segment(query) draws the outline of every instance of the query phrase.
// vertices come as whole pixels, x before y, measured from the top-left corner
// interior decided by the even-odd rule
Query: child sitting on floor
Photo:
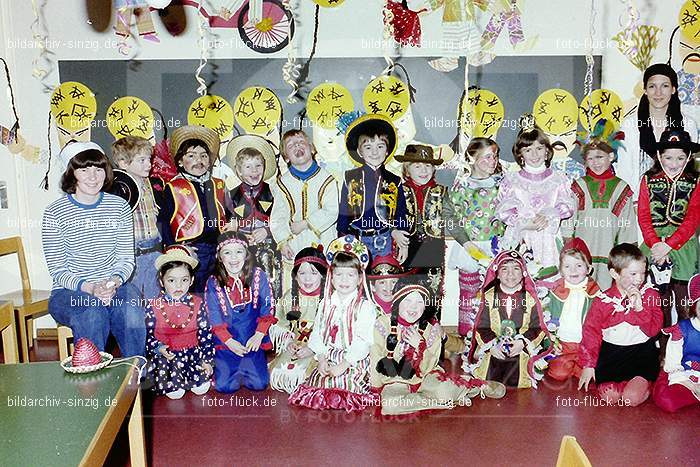
[[[369,262],[369,254],[366,246],[352,235],[335,239],[330,245],[327,257],[331,265],[326,281],[324,294],[307,347],[297,353],[299,358],[314,356],[318,363],[305,382],[298,387],[289,397],[290,404],[316,409],[342,409],[348,412],[364,410],[368,406],[378,404],[379,397],[371,391],[369,378],[370,348],[372,344],[377,308],[369,299],[364,272]]]
[[[534,281],[527,271],[523,258],[516,251],[504,251],[499,253],[488,268],[481,293],[481,301],[463,368],[468,375],[476,378],[499,381],[510,387],[527,388],[536,387],[537,381],[542,378],[545,364],[543,357],[551,352],[551,346],[543,350],[541,345],[545,337],[552,338],[544,325],[542,309]]]
[[[698,305],[700,305],[700,274],[696,274],[690,280],[688,286],[688,294],[693,311],[689,319],[682,320],[673,326],[662,331],[671,337],[667,344],[663,370],[654,384],[653,393],[653,399],[657,406],[667,412],[675,412],[684,407],[700,404],[700,318],[698,314]]]
[[[660,306],[661,302],[658,292],[645,282],[647,263],[643,253],[635,245],[623,243],[614,247],[610,252],[608,265],[614,282],[610,288],[596,297],[585,319],[579,352],[578,363],[582,370],[578,386],[587,391],[591,379],[597,383],[599,396],[615,403],[622,401],[625,405],[636,406],[644,402],[650,395],[651,382],[655,380],[659,372],[659,352],[654,341],[662,328],[663,316]]]
[[[391,310],[393,301],[394,289],[400,277],[404,275],[403,269],[397,260],[392,256],[381,256],[373,259],[368,277],[373,300],[381,309],[386,315],[391,314]]]
[[[555,358],[549,361],[548,375],[556,380],[563,381],[572,376],[579,377],[582,369],[577,365],[579,344],[581,340],[583,322],[593,300],[599,289],[596,283],[590,276],[592,268],[591,263],[591,255],[585,242],[578,238],[574,238],[565,244],[560,256],[560,273],[562,278],[555,282],[553,289],[549,292],[547,308],[544,314],[548,329],[555,339]]]
[[[276,304],[276,314],[278,322],[271,327],[269,333],[278,356],[269,364],[271,385],[273,389],[284,391],[291,394],[306,378],[317,363],[310,357],[302,358],[298,356],[307,346],[319,304],[323,297],[322,285],[327,273],[328,266],[322,248],[307,247],[300,250],[295,257],[292,270],[292,286]]]
[[[439,365],[443,332],[435,317],[435,308],[430,290],[421,285],[408,283],[402,286],[394,296],[391,314],[377,318],[372,355],[371,378],[373,387],[377,388],[381,395],[382,414],[387,415],[403,414],[432,409],[450,409],[457,405],[471,405],[470,398],[480,394],[483,390],[485,395],[498,398],[505,394],[505,387],[500,383],[487,384],[480,380],[468,380],[459,376],[451,377]]]
[[[194,270],[198,265],[198,261],[185,245],[172,245],[156,259],[155,264],[162,288],[160,295],[147,306],[145,321],[147,330],[146,353],[149,361],[147,371],[153,378],[155,386],[154,390],[159,394],[164,394],[171,399],[180,399],[188,389],[199,396],[205,393],[210,389],[214,352],[211,331],[201,297],[188,292],[194,280]]]
[[[276,320],[273,313],[273,301],[267,276],[263,270],[253,266],[253,258],[246,238],[243,233],[228,231],[219,237],[216,256],[215,274],[210,277],[206,284],[205,301],[213,331],[216,351],[215,358],[215,389],[223,393],[231,393],[237,391],[242,385],[251,390],[262,390],[267,387],[269,380],[265,351],[272,348],[267,332],[270,327]]]

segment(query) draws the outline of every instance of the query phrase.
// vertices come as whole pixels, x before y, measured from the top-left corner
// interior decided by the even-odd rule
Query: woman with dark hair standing
[[[65,194],[45,209],[42,225],[42,240],[44,253],[53,283],[53,289],[49,301],[49,312],[56,321],[71,328],[76,341],[83,337],[90,339],[103,352],[110,331],[116,338],[123,356],[143,355],[145,345],[144,309],[139,299],[139,291],[127,281],[132,274],[135,262],[134,257],[133,220],[129,205],[122,198],[105,192],[112,184],[113,176],[110,164],[102,149],[93,142],[75,142],[67,145],[59,155],[65,169],[60,185]]]
[[[698,136],[698,130],[696,122],[682,113],[680,101],[678,95],[678,80],[676,72],[667,64],[658,63],[648,67],[645,71],[643,79],[644,93],[640,100],[636,114],[631,115],[622,122],[621,129],[625,134],[624,146],[618,150],[618,159],[614,164],[615,174],[626,182],[635,192],[636,200],[642,175],[651,168],[656,157],[656,145],[662,133],[667,129],[675,129],[684,130],[689,133],[692,141],[697,142]]]

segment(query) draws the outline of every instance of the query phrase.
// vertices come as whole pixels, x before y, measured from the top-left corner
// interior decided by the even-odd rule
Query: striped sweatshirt
[[[133,216],[125,200],[115,195],[102,192],[96,202],[91,205],[80,204],[70,193],[51,203],[44,212],[42,223],[42,237],[43,249],[49,272],[53,280],[53,289],[79,290],[84,281],[100,281],[117,274],[125,283],[133,272],[135,262],[134,253]]]

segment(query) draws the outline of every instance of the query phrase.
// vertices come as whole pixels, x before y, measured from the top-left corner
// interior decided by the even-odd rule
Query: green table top
[[[103,369],[96,372],[82,375],[69,374],[62,369],[57,361],[14,365],[0,365],[0,465],[74,466],[79,464],[99,427],[131,369],[127,364]]]

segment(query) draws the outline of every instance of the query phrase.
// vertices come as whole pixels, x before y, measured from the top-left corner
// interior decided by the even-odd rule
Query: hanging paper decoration
[[[650,64],[654,52],[659,42],[659,35],[661,28],[655,26],[645,25],[639,25],[629,38],[625,38],[625,32],[621,31],[612,38],[617,44],[618,50],[638,69],[643,72]]]
[[[490,90],[473,87],[469,89],[468,96],[464,96],[461,101],[458,111],[458,119],[461,115],[461,120],[460,125],[463,131],[470,137],[485,137],[494,139],[504,120],[505,110],[504,106],[500,98]]]
[[[597,89],[591,93],[590,100],[588,96],[584,97],[580,107],[579,118],[582,125],[586,130],[591,131],[597,122],[602,118],[612,122],[615,126],[615,128],[619,128],[622,120],[623,103],[620,97],[613,91],[606,89]],[[588,105],[590,101],[593,105]]]
[[[41,9],[37,5],[37,0],[32,0],[32,8],[34,16],[34,20],[30,27],[32,33],[33,43],[37,45],[39,53],[32,62],[32,76],[40,81],[42,85],[44,93],[49,93],[53,91],[53,86],[46,81],[54,68],[54,63],[51,52],[46,45],[49,43],[48,31],[43,10],[45,6],[46,2],[41,3]]]
[[[363,102],[365,110],[369,113],[380,114],[388,117],[393,120],[397,120],[403,116],[407,111],[409,107],[411,99],[408,87],[399,79],[393,76],[382,75],[372,80],[366,87],[363,94]]]
[[[313,2],[321,7],[328,8],[335,8],[343,4],[345,0],[313,0]]]
[[[572,94],[565,90],[561,89],[550,89],[540,94],[533,105],[533,113],[537,126],[547,133],[554,135],[559,135],[576,129],[577,125],[578,107],[577,100]]]
[[[294,33],[294,23],[291,12],[285,8],[282,2],[277,0],[263,0],[258,3],[260,11],[251,10],[251,2],[245,4],[238,15],[238,29],[240,37],[246,46],[259,53],[274,53],[286,47]]]
[[[535,124],[545,132],[549,139],[554,152],[552,163],[553,167],[563,172],[572,180],[578,179],[585,174],[585,168],[581,163],[569,157],[575,146],[579,107],[576,98],[566,90],[556,88],[547,90],[540,94],[533,105],[533,113]]]
[[[684,39],[688,41],[693,45],[700,45],[700,0],[688,0],[683,5],[679,13],[678,20],[681,32]]]
[[[188,125],[197,125],[206,127],[216,132],[222,143],[227,142],[231,138],[234,128],[234,117],[233,108],[227,100],[219,96],[210,94],[199,97],[193,101],[188,110]]]
[[[84,142],[90,140],[91,132],[91,124],[95,117],[97,104],[93,92],[84,84],[77,82],[66,82],[60,84],[54,91],[50,100],[50,110],[57,127],[60,147],[62,148],[72,140]]]
[[[20,128],[20,123],[14,97],[14,91],[8,66],[5,60],[0,57],[4,67],[7,84],[7,95],[10,100],[10,106],[14,115],[15,121],[11,128],[0,125],[0,144],[7,146],[10,153],[15,155],[19,154],[27,161],[33,163],[38,163],[40,158],[40,148],[27,144],[19,132]]]
[[[344,172],[353,167],[348,156],[345,144],[344,133],[340,132],[337,127],[338,120],[343,115],[354,111],[354,101],[349,90],[340,83],[321,83],[311,91],[306,102],[306,114],[313,123],[312,130],[314,146],[317,152],[316,158],[320,165],[332,173],[338,181],[342,182]]]
[[[145,40],[155,43],[160,43],[151,15],[150,4],[145,0],[115,0],[114,5],[116,12],[116,20],[115,33],[119,39],[119,52],[124,55],[129,54],[130,47],[126,41],[133,36],[131,28],[132,19],[135,19],[136,27],[139,37]]]
[[[153,143],[155,142],[155,137],[153,128],[154,124],[154,118],[153,111],[147,103],[138,97],[126,96],[118,99],[111,104],[107,111],[107,126],[110,132],[117,140],[126,136],[136,136],[147,139]]]
[[[323,83],[317,86],[312,90],[307,99],[306,111],[308,116],[313,123],[327,129],[335,128],[337,120],[343,113],[350,112],[354,109],[354,102],[351,94],[347,88],[340,84],[334,83]]]
[[[442,17],[442,57],[429,62],[430,66],[437,71],[448,72],[457,68],[459,57],[466,55],[470,62],[480,56],[478,39],[479,33],[475,25],[477,9],[487,11],[490,0],[433,0],[418,2],[420,1],[407,1],[407,5],[411,10],[418,11],[422,6],[432,12],[444,7]]]
[[[421,26],[419,14],[428,11],[427,7],[416,11],[411,10],[408,5],[406,0],[399,1],[391,0],[387,0],[386,8],[384,10],[384,22],[390,24],[393,38],[400,46],[409,46],[420,47],[421,39]]]
[[[247,88],[240,93],[236,99],[234,106],[234,112],[235,118],[239,125],[249,134],[256,134],[262,136],[266,136],[275,130],[281,119],[282,108],[279,98],[268,88],[257,86]]]
[[[510,43],[514,47],[525,40],[524,34],[522,28],[521,13],[517,5],[517,0],[513,0],[504,10],[493,14],[487,25],[482,37],[481,43],[483,48],[489,48],[494,46],[498,38],[504,29],[507,29]]]

